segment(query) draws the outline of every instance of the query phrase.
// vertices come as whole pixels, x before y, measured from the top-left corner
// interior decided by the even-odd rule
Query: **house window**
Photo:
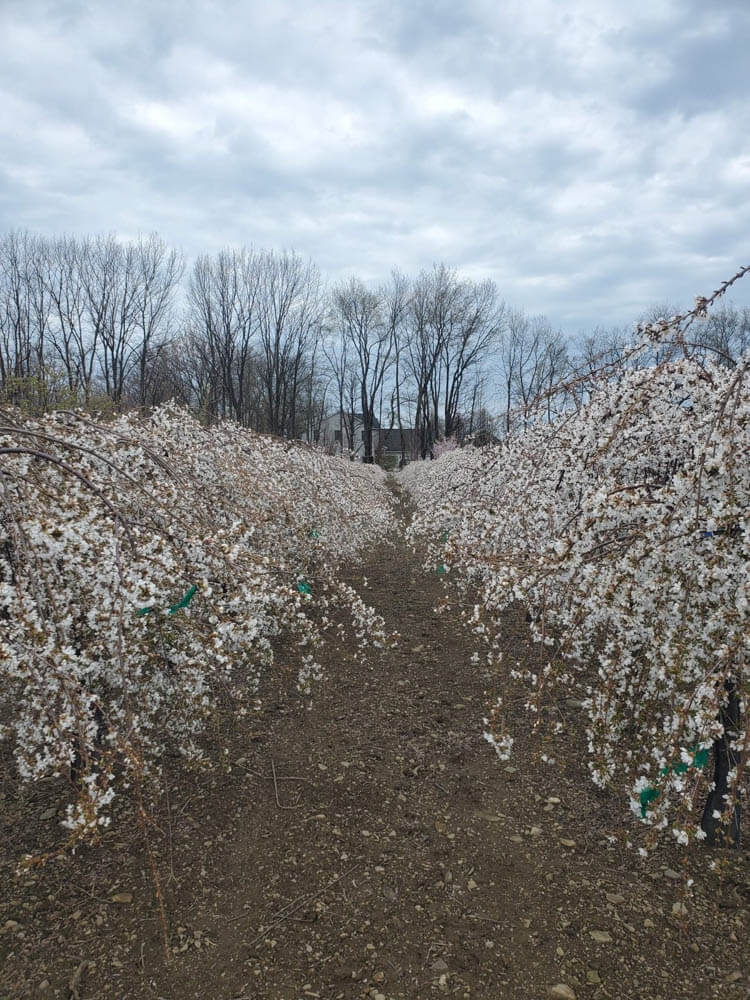
[[[364,444],[365,438],[365,432],[366,431],[362,430],[361,435],[361,440]]]
[[[340,443],[342,439],[341,429],[338,429],[334,431],[334,439],[335,443]]]

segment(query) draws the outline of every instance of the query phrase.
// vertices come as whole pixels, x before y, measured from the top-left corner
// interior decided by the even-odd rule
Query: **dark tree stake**
[[[740,754],[733,750],[731,745],[738,737],[740,730],[740,699],[734,682],[728,680],[725,685],[728,694],[727,703],[722,707],[720,716],[725,735],[714,743],[714,788],[709,795],[705,806],[701,823],[701,827],[706,834],[706,843],[710,846],[729,844],[734,847],[740,847],[741,823],[741,807],[738,801],[733,804],[731,817],[727,823],[726,814],[727,803],[724,797],[728,791],[728,773],[740,764]],[[714,818],[714,812],[719,812],[720,818]]]

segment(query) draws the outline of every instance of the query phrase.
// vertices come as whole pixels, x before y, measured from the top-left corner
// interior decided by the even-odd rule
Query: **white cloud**
[[[526,0],[394,5],[384,0],[263,5],[201,0],[177,6],[167,0],[122,5],[6,0],[0,11],[5,57],[0,69],[0,229],[21,225],[46,231],[158,231],[191,254],[233,243],[294,247],[313,256],[331,278],[353,273],[378,279],[396,265],[412,272],[441,258],[475,276],[494,276],[506,298],[569,328],[626,322],[656,300],[690,301],[695,293],[713,287],[745,254],[749,219],[750,119],[746,57],[750,20],[745,5],[723,0],[706,7],[690,0],[569,0]]]

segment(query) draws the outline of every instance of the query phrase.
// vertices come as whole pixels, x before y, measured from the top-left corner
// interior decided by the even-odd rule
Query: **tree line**
[[[395,269],[381,285],[372,286],[355,277],[326,287],[315,264],[294,252],[241,248],[200,255],[190,264],[156,234],[125,242],[112,235],[46,237],[15,230],[0,238],[0,394],[5,401],[37,411],[78,405],[101,410],[147,409],[171,398],[192,409],[207,424],[226,417],[255,430],[318,442],[325,414],[340,413],[339,448],[354,450],[355,423],[361,427],[365,462],[377,458],[379,428],[395,433],[403,457],[430,455],[437,441],[481,432],[508,433],[515,421],[528,419],[538,398],[545,397],[547,420],[571,401],[558,388],[572,374],[600,367],[603,356],[615,365],[625,363],[630,335],[627,330],[599,328],[576,339],[567,338],[546,319],[507,305],[493,280],[475,281],[442,263],[411,277]],[[697,333],[702,350],[729,366],[750,343],[750,310],[727,305],[711,314]],[[678,311],[671,306],[654,306],[648,318],[657,321]]]

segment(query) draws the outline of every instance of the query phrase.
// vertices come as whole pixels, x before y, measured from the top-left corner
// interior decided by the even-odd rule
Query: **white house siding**
[[[345,417],[342,422],[341,415],[337,412],[324,418],[320,428],[319,445],[331,453],[348,454],[346,426],[349,420]],[[355,458],[361,458],[365,455],[363,422],[361,416],[355,414],[353,433],[353,454]],[[372,430],[372,451],[373,455],[377,452],[380,430],[378,425]],[[340,433],[343,426],[343,435]]]

